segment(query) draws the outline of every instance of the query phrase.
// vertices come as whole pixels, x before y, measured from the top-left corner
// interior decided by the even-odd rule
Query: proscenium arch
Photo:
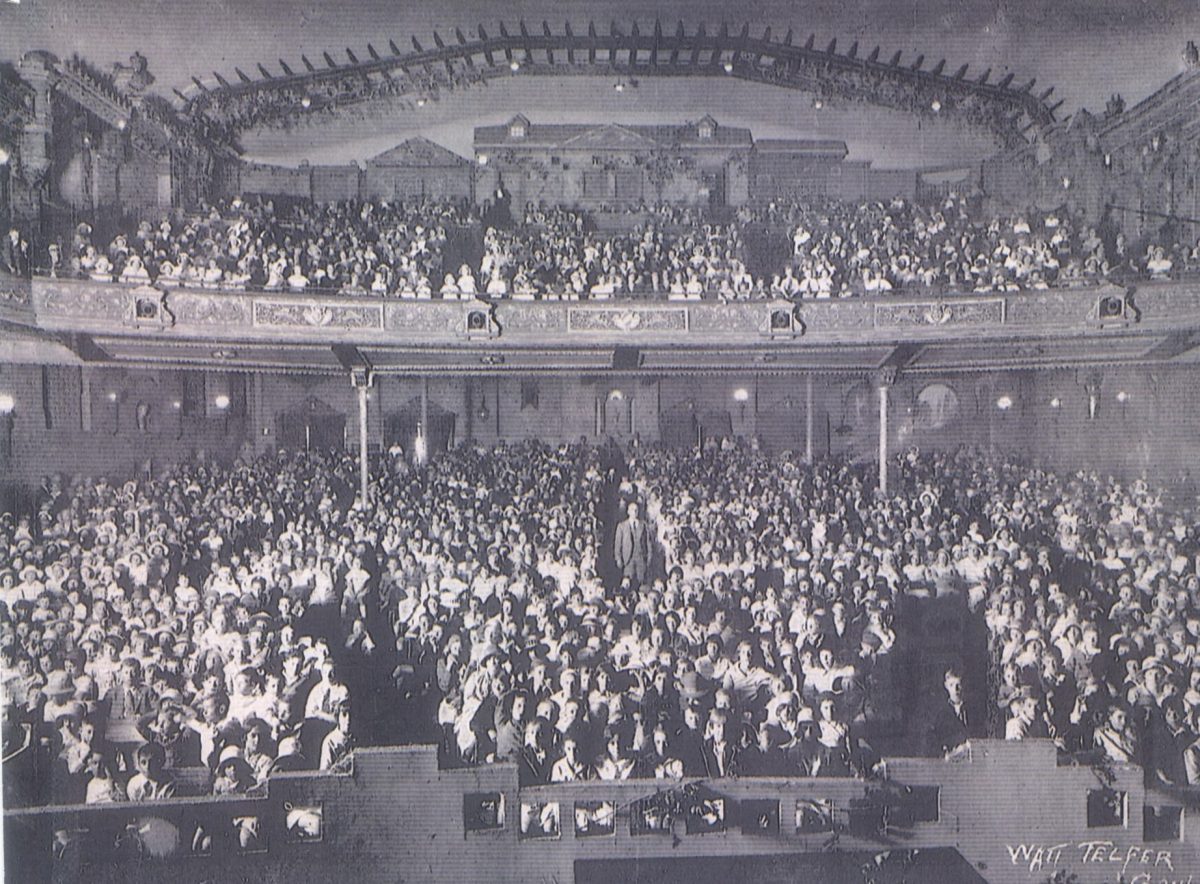
[[[589,22],[585,32],[576,33],[569,23],[558,33],[544,20],[540,30],[528,28],[522,20],[515,29],[502,24],[493,34],[480,25],[473,40],[455,28],[456,41],[449,42],[434,33],[434,46],[428,49],[413,37],[411,51],[403,51],[389,39],[390,54],[380,54],[370,43],[362,59],[347,48],[347,61],[339,63],[326,51],[324,69],[307,63],[298,74],[280,58],[281,75],[273,74],[260,63],[258,80],[241,74],[233,80],[213,74],[217,83],[195,81],[195,88],[180,96],[179,108],[197,114],[227,98],[339,79],[347,76],[384,78],[401,89],[388,96],[422,99],[492,78],[529,75],[614,74],[621,76],[705,76],[730,77],[807,92],[836,100],[841,96],[828,90],[835,80],[821,78],[824,72],[841,72],[923,86],[934,98],[925,113],[937,115],[958,99],[983,102],[997,109],[988,130],[1006,147],[1020,146],[1054,121],[1056,105],[1047,103],[1052,89],[1034,93],[1034,79],[1014,88],[1012,75],[996,83],[989,82],[990,69],[979,77],[968,77],[966,64],[947,75],[943,59],[926,71],[922,54],[913,63],[902,62],[900,52],[883,62],[878,47],[863,57],[856,41],[847,51],[838,52],[836,38],[822,50],[811,35],[804,44],[794,44],[790,28],[782,41],[774,38],[770,26],[759,36],[751,36],[748,23],[735,32],[726,25],[711,30],[701,23],[690,33],[681,21],[672,33],[656,20],[652,31],[613,23],[606,29]],[[280,106],[279,115],[302,115],[377,99],[370,95],[355,101],[306,94]],[[904,101],[892,105],[876,89],[854,96],[882,107],[913,111]]]

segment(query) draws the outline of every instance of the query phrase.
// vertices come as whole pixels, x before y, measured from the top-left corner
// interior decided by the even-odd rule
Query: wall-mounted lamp
[[[1061,400],[1057,395],[1051,399],[1049,404],[1051,408],[1055,409],[1059,409],[1062,404]]]
[[[1001,411],[1007,411],[1011,409],[1014,403],[1012,398],[1007,394],[999,397],[996,402],[996,407]]]
[[[106,395],[107,400],[112,404],[113,422],[112,435],[117,436],[120,430],[121,406],[121,398],[116,391],[109,391]]]
[[[214,406],[221,412],[223,423],[223,434],[228,436],[229,428],[229,409],[231,401],[227,394],[222,393],[215,396],[213,400]]]

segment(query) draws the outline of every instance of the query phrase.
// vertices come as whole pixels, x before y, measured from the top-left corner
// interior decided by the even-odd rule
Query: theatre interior
[[[1146,56],[1141,84],[1091,95],[1062,64],[1024,70],[998,50],[874,38],[847,17],[812,28],[784,4],[746,22],[710,15],[551,8],[439,10],[436,17],[295,25],[290,1],[278,35],[249,11],[244,36],[227,21],[172,51],[168,23],[141,22],[109,41],[46,30],[0,52],[0,671],[6,881],[719,882],[1193,882],[1200,874],[1200,56],[1182,29]],[[25,10],[0,9],[0,31]]]

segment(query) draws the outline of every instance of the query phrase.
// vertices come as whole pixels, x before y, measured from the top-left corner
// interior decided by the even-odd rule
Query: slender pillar
[[[428,406],[429,384],[428,377],[423,377],[421,386],[420,397],[421,420],[423,431],[428,439],[428,425],[429,415]]]
[[[805,459],[807,464],[812,465],[814,461],[814,434],[813,407],[813,378],[810,372],[806,377],[805,424]]]
[[[92,381],[92,369],[86,365],[80,368],[81,378],[80,411],[82,432],[91,433],[93,428],[91,381]]]
[[[888,426],[889,386],[882,383],[878,386],[879,394],[879,490],[885,495],[888,490]]]
[[[368,439],[367,426],[368,386],[364,383],[358,387],[359,421],[360,490],[360,499],[364,509],[368,499],[369,470],[368,463]]]
[[[421,462],[426,463],[430,454],[428,450],[430,435],[428,401],[428,392],[429,386],[428,377],[422,377],[420,393],[420,430],[419,437],[422,457]]]
[[[874,378],[879,394],[879,483],[878,487],[881,493],[887,494],[888,489],[889,446],[888,429],[889,395],[891,386],[895,383],[898,373],[896,368],[889,366],[879,370]]]
[[[369,490],[368,435],[368,394],[374,379],[373,374],[369,368],[356,369],[351,372],[351,383],[358,393],[360,482],[360,505],[365,508],[368,502]]]
[[[464,433],[463,439],[468,442],[473,441],[474,431],[474,410],[473,387],[473,380],[469,376],[463,381]]]
[[[262,372],[257,372],[252,375],[252,397],[251,409],[254,419],[251,425],[255,437],[253,441],[254,449],[259,452],[269,450],[271,446],[268,442],[271,425],[268,419],[266,401],[264,390],[264,378]]]

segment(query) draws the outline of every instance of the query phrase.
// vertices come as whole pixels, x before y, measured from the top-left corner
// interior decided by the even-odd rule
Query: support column
[[[888,417],[889,409],[889,395],[891,386],[895,383],[897,372],[895,368],[889,367],[879,371],[875,378],[879,396],[879,473],[878,488],[885,496],[888,492],[889,442]]]
[[[253,446],[257,454],[270,450],[269,435],[272,429],[272,422],[268,420],[266,400],[264,389],[264,378],[262,372],[255,372],[252,376],[252,392],[251,413],[255,416],[252,424],[254,437]]]
[[[814,447],[813,390],[813,377],[810,372],[806,377],[805,393],[806,397],[805,404],[805,462],[811,466],[814,461]]]
[[[463,439],[468,443],[472,441],[474,436],[474,419],[473,380],[469,375],[464,379],[463,386],[463,408],[464,426]]]
[[[428,448],[430,435],[429,428],[428,393],[429,385],[428,376],[421,378],[420,399],[420,424],[417,443],[418,447],[418,459],[421,464],[427,463],[429,455]]]
[[[359,445],[360,467],[360,498],[365,508],[368,495],[369,472],[368,463],[368,443],[367,424],[368,390],[367,385],[358,387],[359,411]]]
[[[882,384],[878,387],[879,395],[879,408],[880,412],[879,425],[879,475],[878,486],[880,491],[886,495],[888,490],[888,423],[889,389],[887,385]]]
[[[81,430],[85,433],[91,433],[93,429],[92,400],[91,384],[92,380],[92,370],[88,365],[80,368],[81,378],[80,408]]]
[[[421,386],[420,395],[421,423],[427,434],[428,428],[428,406],[429,384],[428,377],[423,377]]]
[[[368,393],[373,381],[373,373],[368,369],[357,369],[351,372],[351,381],[358,394],[359,431],[360,489],[360,504],[365,510],[369,497],[368,431]]]

